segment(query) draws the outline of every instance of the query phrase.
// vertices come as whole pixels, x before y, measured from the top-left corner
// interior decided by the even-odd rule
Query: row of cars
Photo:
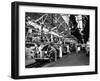
[[[60,50],[60,46],[62,50],[62,55],[66,55],[70,52],[76,52],[79,46],[80,48],[81,49],[77,51],[82,51],[87,52],[88,55],[89,53],[89,45],[85,46],[87,45],[83,46],[81,45],[77,45],[77,48],[75,44],[63,44],[51,43],[47,43],[39,45],[38,45],[35,43],[26,43],[26,51],[25,49],[26,53],[25,52],[26,56],[26,59],[31,58],[38,59],[36,58],[41,59],[47,59],[47,58],[51,60],[52,59],[53,60],[60,57],[60,52],[61,54]]]

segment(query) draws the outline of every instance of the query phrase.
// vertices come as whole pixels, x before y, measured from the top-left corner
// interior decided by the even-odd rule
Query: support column
[[[62,54],[62,46],[60,46],[59,49],[59,56],[61,59],[63,55]]]

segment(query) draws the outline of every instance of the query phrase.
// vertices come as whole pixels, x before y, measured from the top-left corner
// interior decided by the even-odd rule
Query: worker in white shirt
[[[70,53],[69,45],[65,46],[67,47],[67,53]]]

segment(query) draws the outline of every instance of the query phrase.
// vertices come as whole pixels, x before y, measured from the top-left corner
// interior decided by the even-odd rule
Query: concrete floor
[[[76,66],[85,65],[89,65],[89,56],[85,56],[87,55],[84,53],[71,53],[71,54],[63,56],[63,57],[55,62],[50,63],[45,65],[44,67],[52,67],[65,66]]]

